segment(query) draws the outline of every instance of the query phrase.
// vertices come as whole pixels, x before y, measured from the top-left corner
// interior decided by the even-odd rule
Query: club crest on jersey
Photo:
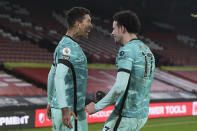
[[[120,51],[119,54],[118,58],[117,59],[117,60],[124,59],[128,57],[125,53],[124,51]]]
[[[126,53],[123,51],[122,50],[119,54],[121,55],[119,56],[122,56]]]
[[[63,55],[69,56],[71,53],[71,52],[70,48],[66,47],[67,48],[63,48],[63,53],[62,51]]]

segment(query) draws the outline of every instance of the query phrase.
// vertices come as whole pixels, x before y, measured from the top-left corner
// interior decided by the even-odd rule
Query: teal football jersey
[[[58,74],[56,73],[66,72],[65,77],[63,83],[61,82],[54,82],[54,88],[49,95],[48,98],[51,98],[50,103],[52,108],[59,108],[68,107],[72,109],[73,111],[74,105],[74,94],[73,75],[71,69],[69,68],[67,72],[64,70],[66,65],[62,65],[60,66],[57,64],[63,64],[58,62],[61,60],[66,62],[62,62],[64,63],[70,63],[73,65],[75,72],[76,76],[77,90],[77,110],[78,112],[86,110],[85,109],[86,90],[87,84],[88,71],[87,66],[87,61],[86,57],[81,48],[76,42],[69,37],[68,36],[64,36],[61,40],[56,48],[54,53],[54,57],[53,68],[55,68],[54,79],[58,81],[59,81],[57,77],[56,79],[55,78]],[[57,90],[58,85],[60,85],[60,83],[62,88]],[[57,68],[61,68],[57,70]]]
[[[135,39],[134,39],[119,49],[119,52],[116,58],[116,65],[119,71],[123,71],[125,70],[129,72],[131,72],[129,81],[130,81],[128,92],[124,106],[122,112],[122,116],[140,118],[144,118],[148,116],[149,110],[149,100],[150,102],[149,96],[150,90],[152,83],[154,75],[155,65],[155,59],[153,54],[150,50],[142,41]],[[119,110],[122,102],[123,94],[118,98],[116,102],[114,111],[118,113]]]

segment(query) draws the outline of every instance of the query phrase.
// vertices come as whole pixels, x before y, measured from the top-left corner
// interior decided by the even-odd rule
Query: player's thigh
[[[118,126],[118,127],[117,131],[131,131],[130,128],[130,126],[136,126],[134,125],[128,125],[131,124],[127,122],[129,121],[125,120],[122,116],[122,118]],[[104,126],[103,131],[113,131],[116,123],[118,119],[118,117],[114,117],[113,119],[107,121]]]
[[[71,128],[66,128],[68,127],[64,125],[62,121],[62,113],[61,109],[58,109],[52,108],[51,113],[52,111],[52,131],[74,131],[74,128],[70,129]],[[71,122],[74,127],[74,120],[71,116]]]
[[[60,131],[62,127],[63,123],[62,122],[62,113],[60,109],[51,108],[53,109],[51,109],[52,117],[52,130],[55,131]]]
[[[83,119],[85,120],[77,120],[77,130],[80,131],[88,131],[88,128],[87,119]],[[62,131],[75,131],[75,120],[73,116],[71,116],[71,120],[73,128],[71,128],[71,129],[64,125],[63,124],[59,131],[61,130]]]
[[[113,129],[115,125],[118,118],[119,117],[112,114],[108,117],[108,118],[104,125],[103,130],[104,131],[113,131]]]
[[[137,130],[138,131],[140,129],[144,126],[148,119],[149,118],[144,118],[142,119],[138,119],[138,123],[136,131]]]
[[[88,131],[88,126],[87,119],[82,120],[78,121],[78,131]]]
[[[143,127],[147,120],[147,118],[141,118],[143,119],[139,118],[132,118],[122,117],[120,124],[117,130],[118,131],[139,131],[139,129]]]
[[[147,118],[143,119],[132,118],[122,117],[122,118],[119,124],[117,131],[137,131],[141,128],[143,127],[143,126],[146,122]],[[105,124],[103,128],[103,131],[113,131],[114,128],[117,121],[118,117],[111,117],[111,119],[108,119]]]

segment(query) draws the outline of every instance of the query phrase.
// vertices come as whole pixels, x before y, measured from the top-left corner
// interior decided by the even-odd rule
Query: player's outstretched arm
[[[97,103],[96,104],[92,103],[90,103],[90,104],[86,106],[86,108],[89,112],[91,114],[103,109],[110,105],[114,103],[121,94],[126,90],[126,86],[127,86],[130,74],[126,72],[118,72],[117,75],[116,81],[114,85],[107,95],[101,100]]]

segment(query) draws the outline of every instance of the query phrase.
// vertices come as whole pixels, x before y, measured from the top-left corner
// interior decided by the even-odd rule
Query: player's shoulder
[[[60,42],[61,45],[63,46],[76,47],[78,46],[76,45],[78,45],[76,41],[74,41],[71,37],[65,36],[63,36]]]
[[[77,55],[78,57],[80,51],[77,43],[73,40],[72,39],[72,38],[65,36],[63,36],[59,43],[57,49],[58,47],[57,51],[59,55],[58,56],[58,57],[64,59],[68,59],[66,60],[73,58],[77,58]]]
[[[133,43],[129,43],[125,45],[119,49],[119,53],[121,57],[121,54],[129,55],[135,53],[136,49],[136,47]]]
[[[76,43],[73,39],[69,38],[71,37],[63,36],[59,44],[59,49],[61,50],[65,48],[68,49],[72,50],[76,50],[80,47],[79,46],[77,43],[77,41]]]
[[[143,41],[139,40],[135,42],[137,43],[135,44],[136,48],[140,49],[141,50],[151,50],[149,48]]]
[[[131,51],[131,49],[126,46],[124,46],[120,48],[117,56],[118,60],[125,59],[127,59],[133,57],[133,55],[131,54],[135,53]]]

